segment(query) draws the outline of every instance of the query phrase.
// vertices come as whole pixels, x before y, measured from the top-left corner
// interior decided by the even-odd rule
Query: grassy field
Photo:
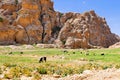
[[[31,65],[31,63],[35,64],[39,64],[38,61],[41,56],[46,56],[48,60],[47,62],[51,62],[54,63],[58,62],[63,63],[67,63],[71,61],[76,61],[74,60],[80,61],[82,59],[86,59],[84,60],[94,62],[98,63],[96,62],[100,63],[98,62],[107,63],[113,63],[115,64],[120,62],[120,49],[91,49],[87,50],[77,49],[71,50],[73,49],[67,49],[68,53],[64,53],[64,50],[66,49],[37,49],[39,48],[30,49],[14,50],[8,48],[7,50],[7,48],[3,50],[2,48],[0,51],[0,65],[4,64],[5,63],[21,64],[24,64]],[[12,54],[8,54],[11,52],[12,52]],[[100,55],[103,53],[104,53],[104,55]],[[19,53],[22,52],[23,52],[23,54]]]
[[[27,76],[31,76],[33,71],[37,70],[39,74],[55,74],[55,73],[60,75],[65,76],[69,74],[81,73],[83,70],[90,69],[105,69],[114,67],[119,68],[120,68],[120,49],[91,49],[87,50],[77,49],[42,49],[38,48],[26,49],[24,47],[20,49],[12,49],[7,47],[5,48],[0,48],[0,66],[4,66],[9,67],[10,71],[11,69],[11,74],[13,74],[13,77],[18,77],[21,75],[19,74],[16,75],[16,73],[18,73],[27,74]],[[38,62],[40,57],[43,57],[41,56],[46,56],[47,58],[47,62],[40,63]],[[69,51],[67,52],[69,53],[64,53],[65,50]],[[16,72],[15,74],[16,68],[18,72]],[[0,70],[1,71],[0,73],[4,72],[1,70]],[[12,52],[12,54],[9,53]],[[20,53],[23,52],[23,54]],[[15,72],[14,70],[15,68]],[[7,76],[8,78],[8,75]]]

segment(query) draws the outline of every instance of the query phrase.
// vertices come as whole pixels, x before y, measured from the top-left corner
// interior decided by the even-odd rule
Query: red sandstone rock
[[[74,13],[70,12],[68,13],[64,13],[56,12],[53,7],[53,2],[50,0],[18,0],[18,2],[17,2],[14,0],[3,0],[1,1],[0,2],[0,18],[4,19],[2,20],[4,21],[0,22],[0,44],[17,44],[15,43],[24,44],[44,43],[50,43],[48,44],[55,43],[57,47],[76,48],[93,48],[99,46],[104,47],[108,47],[113,44],[119,41],[120,39],[119,39],[110,31],[109,27],[106,22],[105,19],[100,17],[93,11],[86,12],[82,14],[78,13]]]

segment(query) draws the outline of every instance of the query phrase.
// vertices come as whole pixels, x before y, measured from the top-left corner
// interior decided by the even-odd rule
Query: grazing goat
[[[20,54],[23,54],[23,52],[20,52]]]
[[[83,54],[81,51],[80,54]]]
[[[8,54],[10,55],[14,53],[10,52]]]
[[[39,63],[43,62],[47,62],[46,61],[47,58],[46,57],[42,57],[39,59]]]
[[[66,50],[62,51],[65,53],[68,53],[68,51]]]
[[[87,53],[84,54],[89,55],[88,51]]]
[[[75,52],[72,53],[75,54]]]
[[[101,53],[101,56],[106,55],[103,53]]]

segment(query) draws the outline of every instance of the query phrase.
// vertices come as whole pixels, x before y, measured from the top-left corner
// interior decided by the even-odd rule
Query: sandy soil
[[[97,70],[89,71],[91,70],[86,70],[81,74],[75,74],[70,76],[69,74],[68,76],[61,78],[53,78],[56,76],[49,77],[51,76],[44,76],[43,75],[42,80],[120,80],[120,69],[117,69],[113,68],[111,69],[101,70],[95,71]]]

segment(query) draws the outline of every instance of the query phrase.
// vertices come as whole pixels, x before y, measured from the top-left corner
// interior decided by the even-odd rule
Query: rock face
[[[67,46],[65,47],[76,48],[91,48],[97,46],[107,47],[113,44],[119,40],[114,36],[116,35],[112,34],[109,28],[109,27],[106,22],[105,19],[98,16],[96,14],[94,11],[89,11],[91,12],[86,12],[82,14],[72,14],[72,16],[69,20],[68,19],[65,23],[58,36],[58,39],[63,42],[63,45]]]
[[[53,6],[53,2],[50,0],[0,0],[0,44],[32,44],[36,43],[53,44],[53,43],[57,45],[58,47],[75,48],[93,48],[99,46],[104,47],[108,47],[113,44],[119,41],[120,39],[119,39],[113,34],[111,32],[104,18],[99,17],[94,11],[92,11],[86,12],[82,14],[78,13],[70,13],[72,12],[66,13],[61,13],[54,10]]]
[[[42,34],[43,30],[42,29],[41,22],[39,20],[40,13],[39,6],[37,2],[34,2],[34,0],[23,0],[21,4],[22,6],[22,7],[18,12],[17,16],[13,24],[13,25],[18,27],[19,26],[23,29],[19,30],[18,31],[16,35],[16,39],[17,43],[31,43],[29,44],[38,43],[42,38]]]

